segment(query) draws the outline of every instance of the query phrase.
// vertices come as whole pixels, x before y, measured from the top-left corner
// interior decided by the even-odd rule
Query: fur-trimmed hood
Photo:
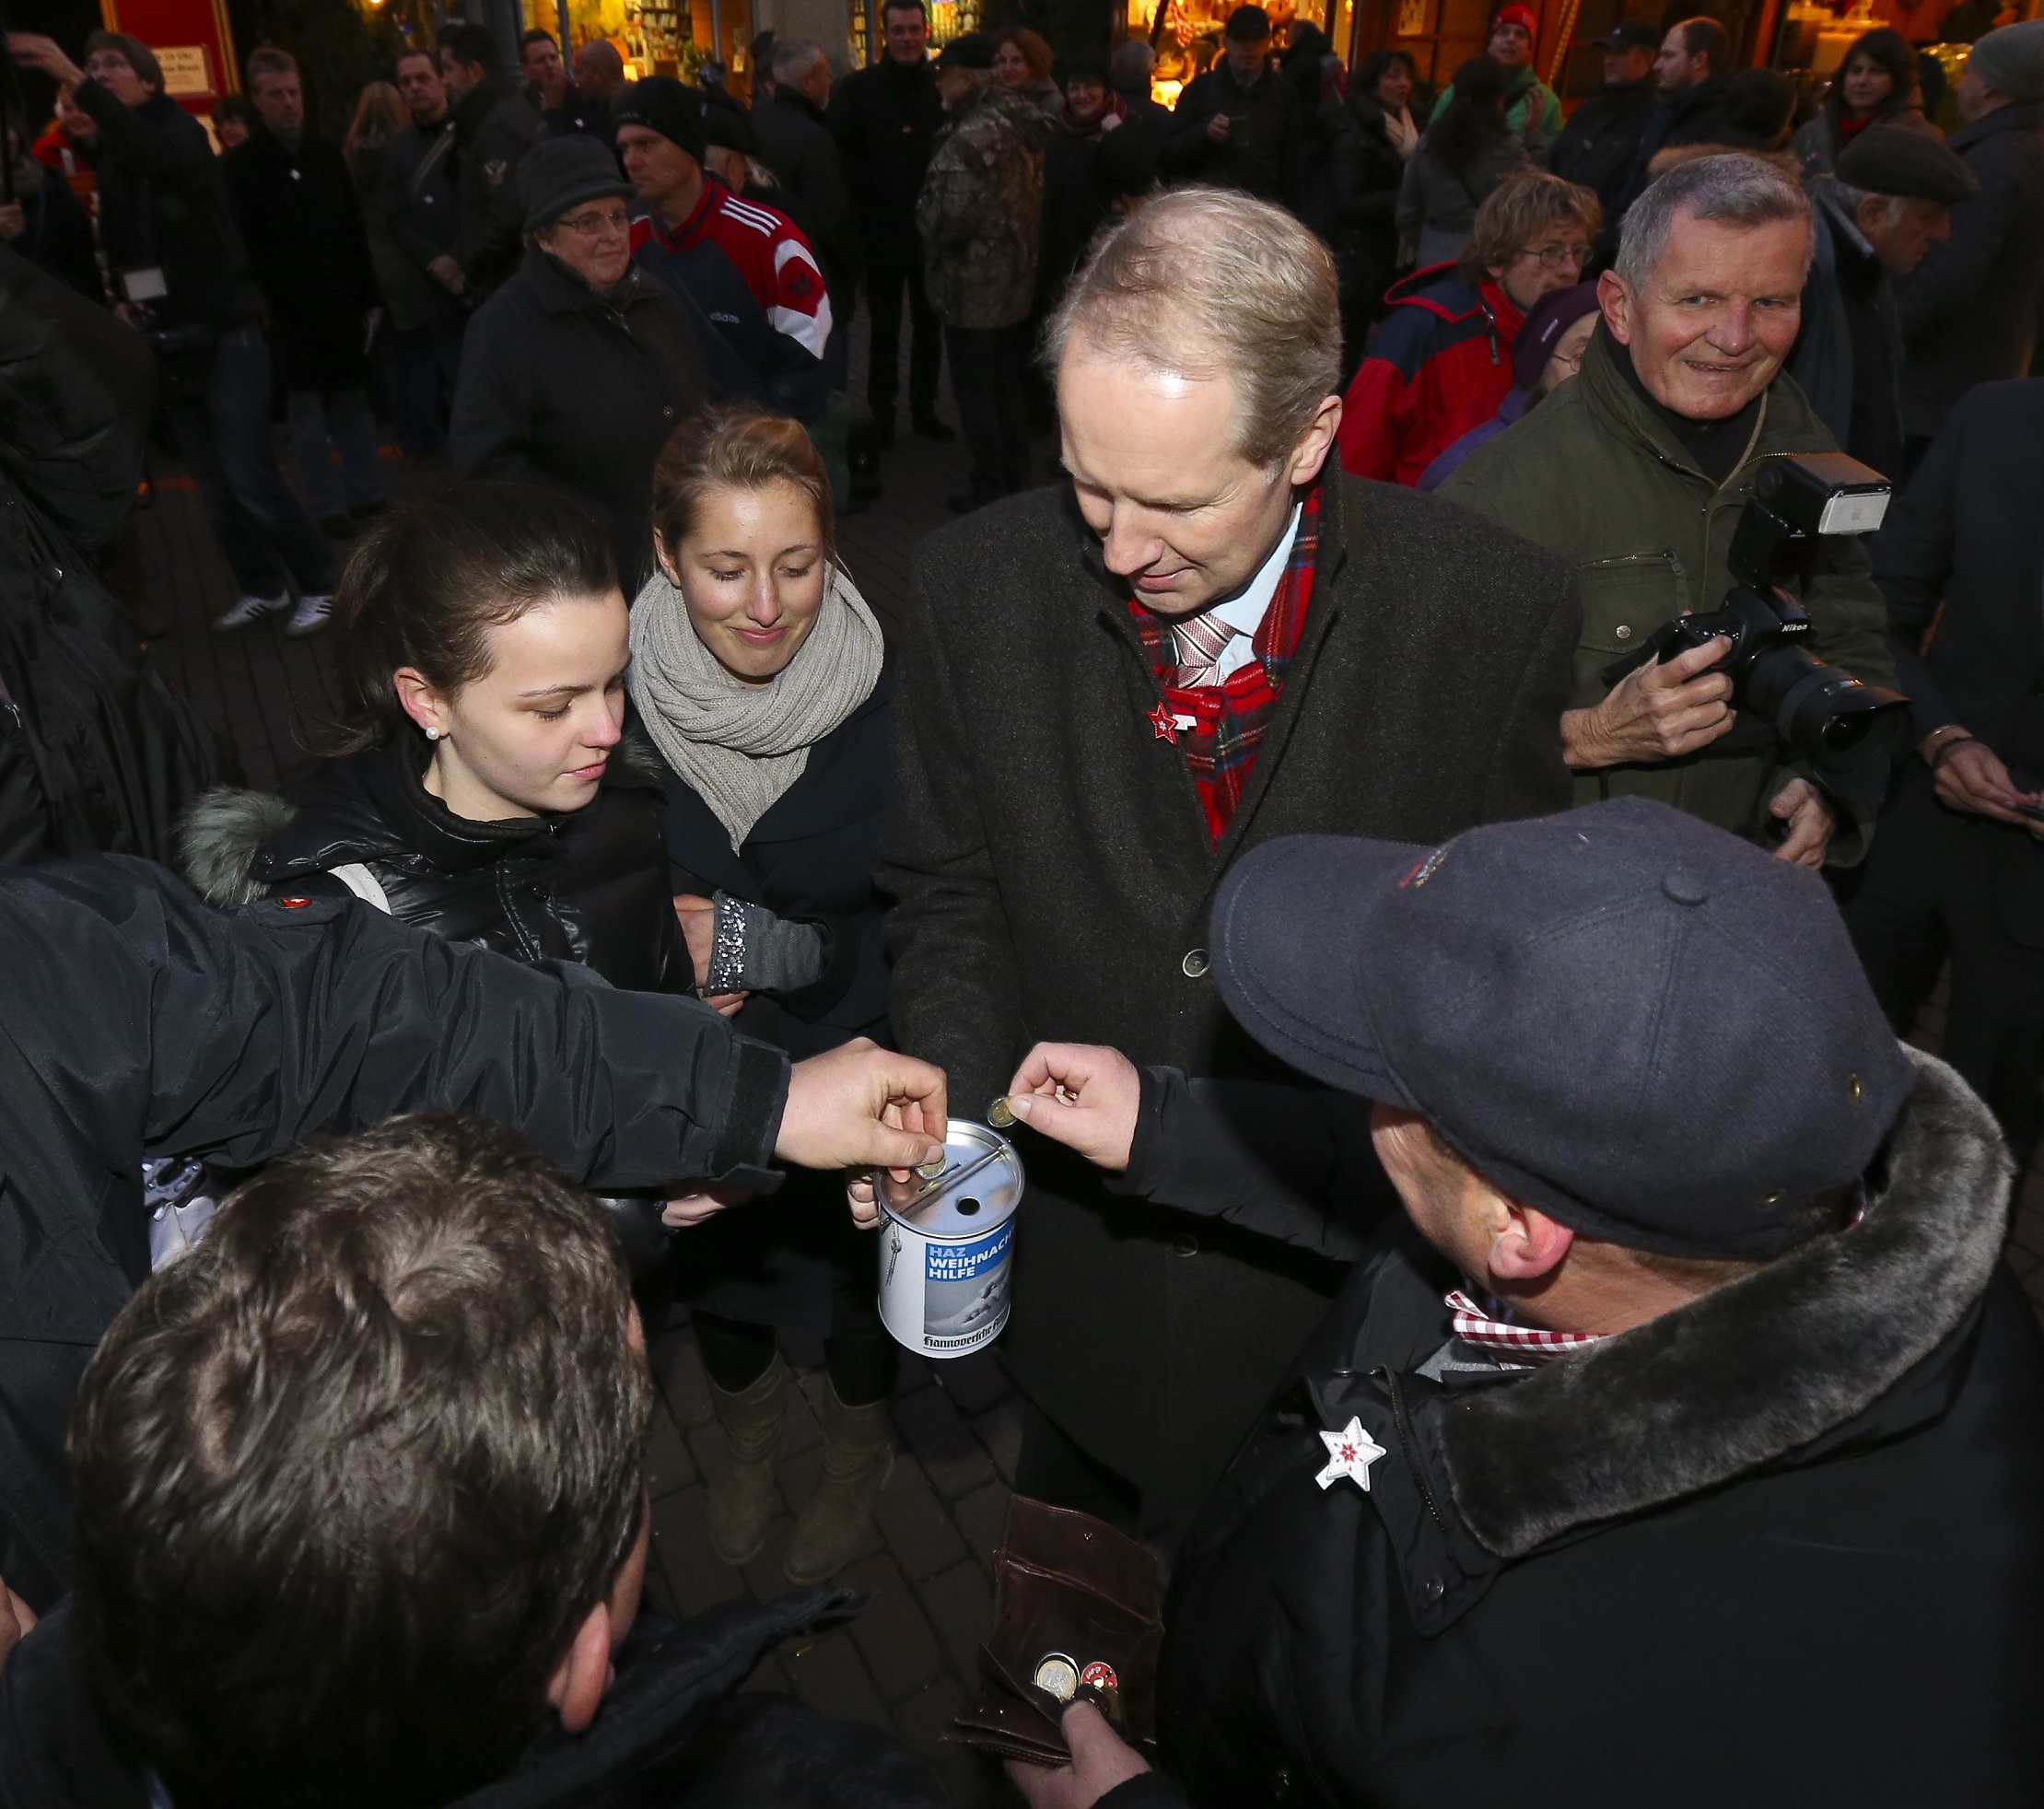
[[[1987,1285],[2004,1239],[2013,1166],[1991,1113],[1947,1065],[1912,1049],[1918,1080],[1886,1147],[1886,1183],[1852,1230],[1821,1237],[1663,1316],[1505,1385],[1448,1398],[1439,1419],[1439,1450],[1455,1507],[1478,1543],[1500,1558],[1517,1558],[1583,1526],[1619,1519],[1714,1488],[1805,1449],[1870,1409],[1968,1319]]]

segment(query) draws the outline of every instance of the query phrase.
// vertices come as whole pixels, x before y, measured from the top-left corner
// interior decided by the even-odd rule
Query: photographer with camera
[[[1617,266],[1599,280],[1603,318],[1575,380],[1473,455],[1436,494],[1475,508],[1571,560],[1584,601],[1572,702],[1560,725],[1579,804],[1618,795],[1661,799],[1813,868],[1863,858],[1880,788],[1877,760],[1890,729],[1863,740],[1856,770],[1843,771],[1832,747],[1865,727],[1803,710],[1791,734],[1781,729],[1782,668],[1816,657],[1865,683],[1848,703],[1874,704],[1864,691],[1895,683],[1883,604],[1856,537],[1806,522],[1794,556],[1806,625],[1768,629],[1758,618],[1789,601],[1771,591],[1784,570],[1737,570],[1732,554],[1763,473],[1788,459],[1837,452],[1834,439],[1781,365],[1795,341],[1811,245],[1811,206],[1796,181],[1756,158],[1725,154],[1684,164],[1654,182],[1626,216]],[[1678,617],[1695,614],[1728,631],[1619,675],[1614,672]],[[1824,511],[1815,481],[1777,500]]]
[[[87,67],[81,71],[52,38],[10,31],[6,50],[19,65],[76,87],[76,105],[93,123],[86,150],[99,183],[100,226],[121,316],[147,337],[164,364],[168,416],[179,455],[202,490],[215,535],[243,594],[214,626],[239,629],[267,613],[293,611],[286,632],[310,633],[324,625],[337,570],[333,552],[276,467],[272,438],[273,383],[262,299],[231,214],[221,169],[202,125],[164,92],[162,70],[152,52],[136,38],[99,30],[87,41]]]

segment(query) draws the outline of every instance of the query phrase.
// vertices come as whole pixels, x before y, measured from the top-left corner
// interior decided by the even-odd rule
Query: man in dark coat
[[[1578,599],[1559,561],[1435,499],[1322,473],[1339,417],[1337,280],[1326,248],[1281,208],[1241,195],[1183,191],[1160,196],[1106,239],[1058,316],[1059,398],[1071,484],[1009,498],[918,549],[913,619],[903,634],[895,794],[881,877],[894,895],[893,1021],[901,1045],[946,1065],[963,1111],[984,1111],[1038,1038],[1104,1042],[1201,1072],[1265,1071],[1224,1018],[1203,928],[1214,887],[1246,850],[1279,834],[1342,829],[1436,840],[1474,823],[1562,808],[1571,794],[1553,720],[1565,696]],[[1029,1147],[1034,1185],[1021,1216],[1007,1361],[1037,1410],[1017,1486],[1026,1493],[1119,1514],[1168,1535],[1181,1529],[1340,1280],[1326,1251],[1288,1250],[1107,1196],[1094,1179]],[[1181,333],[1214,378],[1181,380],[1141,361],[1169,356]],[[1256,321],[1305,320],[1282,360]],[[1143,272],[1144,309],[1115,312],[1131,269]]]
[[[1979,181],[1960,158],[1937,138],[1910,130],[1862,131],[1840,157],[1835,172],[1809,183],[1816,246],[1802,298],[1802,327],[1787,368],[1843,451],[1897,480],[1905,473],[1902,397],[1904,350],[1894,286],[1950,234],[1951,209],[1980,193]]]
[[[1948,1067],[1898,1042],[1875,1005],[1822,881],[1663,806],[1633,798],[1542,822],[1479,828],[1436,847],[1303,837],[1258,849],[1221,888],[1212,931],[1223,998],[1269,1051],[1334,1089],[1300,1114],[1093,1051],[1038,1051],[1032,1080],[1104,1076],[1115,1097],[1125,1185],[1158,1200],[1244,1201],[1238,1218],[1294,1234],[1314,1199],[1354,1211],[1363,1201],[1329,1151],[1382,1159],[1410,1222],[1387,1221],[1174,1563],[1158,1689],[1160,1751],[1195,1803],[1565,1803],[1589,1809],[1869,1803],[2020,1809],[2044,1799],[2035,1705],[2044,1684],[2044,1357],[2035,1312],[2001,1260],[2012,1169],[1989,1112]],[[1072,1809],[1093,1799],[1071,1772],[1022,1780],[1025,1794]],[[1027,1119],[1045,1127],[1090,1115],[1037,1096]],[[1159,1780],[1114,1802],[1170,1803]]]
[[[7,1150],[0,1283],[0,1576],[41,1613],[70,1585],[73,1508],[62,1449],[71,1397],[93,1348],[151,1267],[144,1159],[204,1154],[239,1170],[257,1168],[315,1133],[361,1130],[402,1111],[460,1108],[515,1127],[575,1180],[644,1192],[716,1178],[770,1191],[776,1159],[823,1168],[899,1160],[922,1143],[881,1130],[875,1122],[889,1091],[929,1096],[941,1077],[869,1048],[842,1051],[791,1072],[782,1053],[742,1037],[695,1000],[609,988],[573,967],[532,968],[412,928],[356,902],[287,896],[228,914],[210,910],[163,868],[119,857],[0,871],[0,937],[18,966],[0,996],[0,1147]]]
[[[801,224],[822,264],[832,301],[835,344],[848,335],[863,255],[842,157],[827,121],[833,82],[828,58],[821,46],[805,39],[789,39],[775,45],[772,91],[753,106],[749,118],[764,160],[794,200]],[[836,386],[843,386],[842,368],[833,370]]]
[[[1667,30],[1653,66],[1657,104],[1641,126],[1618,208],[1607,220],[1607,228],[1614,234],[1623,213],[1652,181],[1650,166],[1656,153],[1668,146],[1724,141],[1724,105],[1734,66],[1731,42],[1722,24],[1705,15],[1677,22]]]
[[[1631,177],[1638,144],[1659,99],[1652,78],[1662,37],[1651,20],[1622,18],[1594,46],[1602,53],[1605,79],[1603,88],[1579,105],[1549,151],[1548,167],[1552,172],[1596,193],[1607,216],[1616,218]]]
[[[1980,385],[1962,398],[1873,545],[1875,578],[1886,600],[1891,642],[1921,759],[1907,759],[1864,873],[1846,904],[1847,919],[1880,1002],[1898,1033],[1908,1034],[1949,957],[1952,983],[1942,1049],[1992,1109],[2026,1166],[2044,1133],[2044,847],[2038,846],[2044,788],[2044,624],[2038,606],[2044,546],[2044,379]]]
[[[2030,20],[1989,33],[1975,45],[1954,95],[1966,126],[1948,141],[1979,180],[1980,193],[1953,208],[1950,239],[1933,249],[1899,293],[1899,310],[1909,361],[1904,375],[1903,405],[1912,468],[1955,402],[1974,383],[2026,376],[2037,343],[2039,295],[2044,292],[2044,21]]]
[[[919,435],[947,440],[954,436],[934,414],[941,359],[940,323],[926,295],[923,251],[915,214],[937,132],[945,115],[928,51],[928,13],[923,0],[903,0],[882,6],[884,53],[870,66],[851,73],[835,88],[827,115],[849,185],[863,252],[866,299],[870,318],[868,403],[883,445],[892,445],[900,384],[899,361],[903,294],[907,293],[911,329],[909,402],[912,425]]]
[[[99,224],[122,316],[152,338],[165,368],[167,417],[178,452],[200,488],[216,538],[241,589],[240,599],[215,621],[220,629],[239,629],[266,614],[290,612],[290,624],[306,631],[324,625],[338,569],[333,550],[279,471],[272,444],[273,384],[270,351],[262,325],[263,298],[251,278],[247,251],[234,224],[220,168],[204,127],[163,91],[163,71],[147,46],[124,34],[100,32],[88,41],[88,76],[48,37],[11,32],[7,49],[19,64],[76,87],[76,104],[93,127],[86,147],[99,184]]]
[[[545,142],[521,167],[520,184],[536,240],[517,274],[474,315],[467,335],[449,438],[452,461],[461,475],[535,482],[572,490],[594,508],[609,531],[622,584],[633,595],[648,568],[650,486],[653,463],[672,430],[721,390],[707,355],[705,340],[720,338],[673,288],[632,263],[625,200],[634,192],[599,141],[578,135]],[[609,215],[619,237],[615,245],[563,224],[572,215],[578,226],[600,210]]]
[[[791,1804],[938,1809],[948,1801],[927,1765],[887,1732],[828,1719],[788,1697],[736,1696],[760,1660],[782,1640],[843,1622],[859,1605],[849,1592],[813,1590],[768,1605],[722,1604],[683,1626],[640,1611],[650,1551],[648,1445],[655,1396],[628,1280],[602,1211],[512,1131],[467,1115],[413,1116],[284,1158],[224,1203],[199,1246],[157,1272],[111,1329],[82,1385],[70,1442],[81,1496],[77,1593],[5,1658],[0,1724],[9,1757],[0,1803],[66,1809],[134,1809],[174,1790],[178,1802],[326,1800],[411,1805]]]
[[[516,174],[520,160],[546,133],[546,126],[526,99],[522,77],[503,68],[496,37],[483,25],[461,24],[444,29],[439,37],[439,61],[456,126],[453,166],[461,200],[461,225],[454,252],[469,288],[485,298],[510,277],[519,265],[521,230],[526,223],[519,204]]]
[[[1244,4],[1231,11],[1225,29],[1222,59],[1186,86],[1178,98],[1162,148],[1162,169],[1169,178],[1231,187],[1288,205],[1295,204],[1305,123],[1298,89],[1274,68],[1269,53],[1270,22],[1262,6]]]
[[[414,123],[391,141],[386,155],[381,205],[387,235],[401,255],[420,274],[415,289],[418,314],[415,324],[392,323],[392,345],[397,391],[392,406],[401,442],[408,452],[432,450],[444,441],[448,401],[458,375],[461,345],[471,300],[455,251],[460,230],[460,196],[453,177],[455,131],[437,56],[417,47],[398,58],[394,79]]]
[[[223,158],[230,201],[264,302],[300,486],[316,519],[342,539],[353,533],[349,511],[372,512],[387,500],[379,462],[380,433],[367,397],[368,315],[381,305],[354,183],[337,145],[307,129],[299,72],[288,53],[266,47],[250,55],[247,80],[263,125]]]

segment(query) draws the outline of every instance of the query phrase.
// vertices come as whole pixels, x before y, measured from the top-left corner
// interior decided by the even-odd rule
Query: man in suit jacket
[[[1433,845],[1475,823],[1566,809],[1571,794],[1557,732],[1580,605],[1565,566],[1515,535],[1428,496],[1345,476],[1326,461],[1340,420],[1337,279],[1326,248],[1283,209],[1238,193],[1194,190],[1164,195],[1114,229],[1073,284],[1052,326],[1069,484],[1010,497],[923,543],[898,710],[894,813],[882,851],[882,881],[897,895],[892,1018],[902,1045],[946,1066],[960,1112],[983,1113],[1037,1040],[1098,1043],[1195,1072],[1291,1078],[1232,1030],[1210,978],[1205,918],[1217,883],[1244,852],[1275,836],[1303,832],[1365,834]],[[1320,1314],[1354,1246],[1335,1235],[1290,1246],[1110,1195],[1081,1163],[1031,1140],[1006,1356],[1034,1407],[1017,1483],[1023,1492],[1110,1513],[1166,1536],[1182,1527]]]
[[[1902,689],[1910,695],[1920,758],[1907,761],[1845,916],[1878,998],[1898,1033],[1907,1034],[1948,955],[1953,977],[1942,1054],[1994,1110],[2019,1161],[2026,1165],[2044,1129],[2044,829],[2026,811],[2044,807],[2044,379],[1978,385],[1959,402],[1873,546],[1874,575],[1887,602],[1891,640]]]

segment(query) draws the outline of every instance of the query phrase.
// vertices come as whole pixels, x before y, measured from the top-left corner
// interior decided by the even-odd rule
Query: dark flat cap
[[[629,198],[635,194],[634,185],[623,177],[613,155],[599,139],[578,134],[560,138],[546,138],[534,145],[519,162],[514,182],[528,228],[544,228],[590,201],[613,196]]]
[[[1835,168],[1838,179],[1851,187],[1876,194],[1928,199],[1949,204],[1968,200],[1980,193],[1980,181],[1964,159],[1943,142],[1922,132],[1898,125],[1873,125],[1862,132],[1843,153]]]
[[[1555,816],[1476,827],[1438,847],[1324,835],[1276,838],[1240,859],[1221,886],[1211,921],[1212,970],[1230,1011],[1266,1048],[1320,1081],[1421,1115],[1492,1184],[1583,1234],[1665,1254],[1768,1259],[1816,1231],[1807,1207],[1863,1174],[1913,1086],[1913,1069],[1876,1003],[1834,902],[1817,875],[1660,802],[1627,797]]]
[[[1640,48],[1657,51],[1664,36],[1654,23],[1647,19],[1629,18],[1619,20],[1602,37],[1593,41],[1594,47],[1606,50],[1619,50]]]
[[[996,50],[995,41],[990,35],[978,32],[968,32],[952,40],[941,48],[936,60],[938,70],[962,69],[971,71],[985,71],[992,69]]]
[[[700,162],[708,142],[702,92],[670,76],[651,76],[633,84],[626,88],[612,113],[615,123],[643,126],[663,135]]]
[[[1267,13],[1262,6],[1246,4],[1233,8],[1227,17],[1223,37],[1244,41],[1261,41],[1271,37],[1271,23]]]

